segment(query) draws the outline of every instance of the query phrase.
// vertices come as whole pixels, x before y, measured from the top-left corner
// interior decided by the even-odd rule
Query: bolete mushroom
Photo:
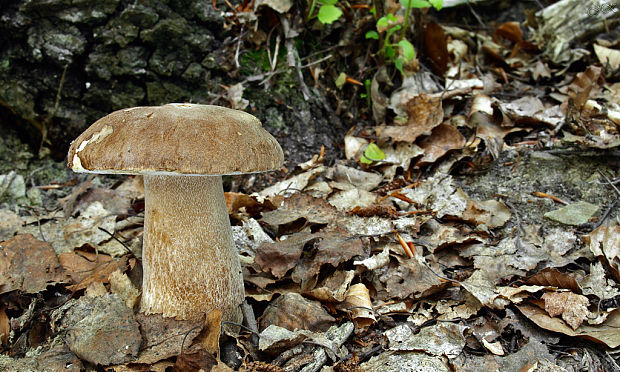
[[[244,298],[244,288],[239,259],[234,244],[224,196],[221,175],[261,172],[281,168],[284,155],[279,144],[261,125],[260,121],[248,113],[217,106],[193,104],[168,104],[162,106],[129,108],[114,112],[100,119],[73,141],[68,152],[68,166],[76,172],[119,174],[138,174],[144,176],[145,196],[145,212],[142,259],[143,267],[143,286],[140,310],[147,314],[160,313],[164,316],[180,319],[196,319],[215,309],[220,309],[224,320],[241,321],[240,305]]]

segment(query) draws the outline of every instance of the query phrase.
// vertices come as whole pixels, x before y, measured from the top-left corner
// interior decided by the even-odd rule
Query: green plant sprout
[[[368,31],[365,35],[366,39],[374,39],[380,41],[382,46],[380,52],[383,56],[386,62],[393,63],[399,72],[404,76],[404,72],[403,67],[415,59],[415,50],[411,42],[406,39],[406,31],[409,25],[409,20],[412,8],[427,8],[432,6],[439,10],[442,8],[443,0],[400,0],[401,4],[405,7],[405,17],[402,25],[398,23],[398,18],[393,13],[389,13],[379,18],[376,23],[376,30]],[[397,41],[392,42],[392,36],[401,29],[401,33]],[[385,31],[385,35],[381,41],[379,35]],[[397,48],[399,52],[397,57]]]
[[[366,99],[367,106],[370,107],[371,107],[371,81],[370,79],[366,79],[364,82],[365,91],[364,93],[360,93],[360,98]]]
[[[339,19],[343,13],[341,9],[337,6],[338,0],[308,0],[309,4],[309,9],[306,21],[308,21],[314,17],[314,12],[318,2],[320,5],[318,12],[316,16],[322,24],[330,24]]]
[[[371,164],[374,162],[383,160],[386,156],[382,150],[374,143],[370,143],[366,148],[364,152],[360,158],[360,162],[364,164]]]

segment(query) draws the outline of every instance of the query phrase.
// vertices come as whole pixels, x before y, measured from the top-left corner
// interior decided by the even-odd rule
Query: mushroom
[[[262,172],[281,168],[283,161],[283,152],[277,141],[264,129],[257,118],[247,113],[218,106],[174,103],[161,106],[128,108],[114,112],[98,120],[71,143],[68,155],[68,166],[75,172],[115,174],[136,174],[144,176],[145,196],[145,212],[142,259],[143,267],[143,286],[140,310],[147,314],[161,313],[166,317],[181,319],[196,319],[218,308],[222,313],[222,320],[241,321],[240,305],[244,298],[244,289],[239,258],[234,244],[220,175]]]

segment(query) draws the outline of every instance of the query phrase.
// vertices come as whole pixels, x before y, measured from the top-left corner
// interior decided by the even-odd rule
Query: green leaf
[[[432,5],[428,2],[430,1],[422,0],[400,0],[401,4],[405,7],[416,8],[426,8],[431,6]]]
[[[320,3],[324,5],[336,5],[338,1],[339,0],[319,0]]]
[[[408,40],[404,39],[398,42],[398,45],[401,49],[401,54],[407,62],[412,61],[415,57],[415,50],[413,46]]]
[[[342,89],[342,88],[344,85],[345,84],[347,75],[343,72],[341,72],[338,77],[335,81],[335,84],[338,89]]]
[[[403,65],[403,58],[402,56],[398,58],[394,61],[395,68],[396,67],[401,74],[402,75],[404,76]]]
[[[440,10],[442,9],[443,4],[443,0],[428,0],[435,9],[439,11]]]
[[[395,25],[395,26],[389,29],[386,33],[386,40],[389,40],[392,34],[400,30],[403,27],[400,25]]]
[[[365,36],[366,39],[373,39],[377,40],[379,39],[379,35],[376,31],[372,30],[370,31],[368,31]]]
[[[334,5],[323,5],[319,10],[318,14],[318,18],[321,23],[326,24],[330,24],[339,19],[342,14],[342,10]]]
[[[387,17],[385,16],[383,16],[377,21],[376,26],[379,30],[379,28],[384,28],[388,26],[389,21]]]
[[[395,55],[395,51],[393,47],[390,45],[385,45],[384,48],[384,55],[386,59],[390,61],[394,59]]]
[[[360,162],[366,164],[370,164],[374,161],[379,161],[385,159],[385,155],[381,149],[374,143],[370,143],[366,148],[363,154],[360,159]]]

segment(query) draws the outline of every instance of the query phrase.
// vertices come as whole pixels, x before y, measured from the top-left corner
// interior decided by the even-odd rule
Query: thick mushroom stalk
[[[244,298],[244,289],[240,263],[234,244],[220,176],[144,175],[145,211],[143,253],[143,292],[141,302],[141,311],[147,314],[158,313],[179,319],[196,319],[215,309],[222,311],[222,319],[237,322],[241,320],[240,305]]]

